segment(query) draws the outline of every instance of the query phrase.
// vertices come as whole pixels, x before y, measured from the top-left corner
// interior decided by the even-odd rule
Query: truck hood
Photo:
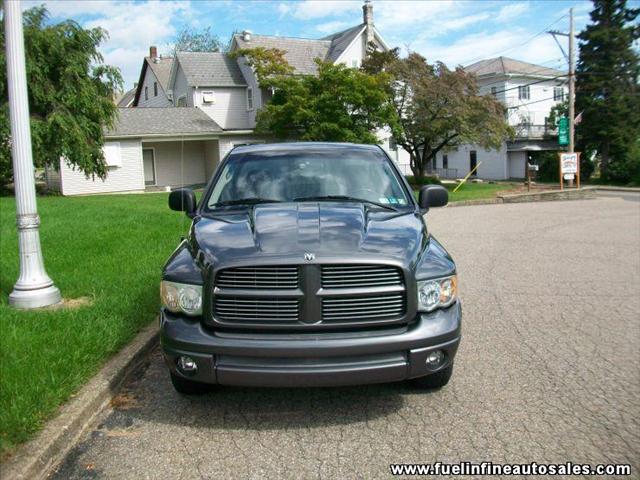
[[[302,262],[305,253],[314,253],[316,261],[343,256],[351,258],[376,256],[394,260],[408,266],[414,264],[424,246],[426,232],[421,218],[412,210],[399,212],[372,210],[359,203],[331,202],[282,203],[258,205],[251,208],[213,214],[195,219],[191,235],[197,250],[201,251],[216,265],[249,261],[253,258],[292,256]]]

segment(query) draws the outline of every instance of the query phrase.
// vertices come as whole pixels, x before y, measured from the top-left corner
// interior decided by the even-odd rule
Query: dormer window
[[[203,91],[202,94],[202,103],[205,104],[210,104],[215,103],[215,95],[213,91]]]

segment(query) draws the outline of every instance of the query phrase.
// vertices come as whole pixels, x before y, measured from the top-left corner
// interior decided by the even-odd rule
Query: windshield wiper
[[[341,200],[357,202],[373,205],[382,208],[393,211],[398,211],[397,208],[387,204],[380,203],[366,199],[362,199],[360,198],[343,195],[327,195],[323,196],[319,196],[301,197],[294,198],[295,202],[309,201],[330,200]]]
[[[253,197],[247,198],[230,200],[219,202],[213,205],[213,207],[218,207],[238,205],[253,205],[265,203],[281,203],[281,200]]]

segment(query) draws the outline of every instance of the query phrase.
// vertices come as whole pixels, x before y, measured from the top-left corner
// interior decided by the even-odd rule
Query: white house
[[[481,94],[492,94],[507,107],[507,121],[514,128],[516,135],[513,141],[504,143],[498,150],[487,150],[477,145],[463,145],[438,154],[434,166],[436,173],[443,177],[459,178],[466,175],[478,164],[482,162],[476,171],[479,178],[492,179],[525,178],[528,153],[545,150],[558,150],[556,128],[548,122],[551,109],[567,97],[567,73],[561,71],[504,57],[482,60],[466,67],[465,70],[477,74]],[[391,151],[405,173],[409,173],[409,159],[406,151]]]

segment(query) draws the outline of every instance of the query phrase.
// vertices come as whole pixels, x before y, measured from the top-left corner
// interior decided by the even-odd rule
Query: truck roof
[[[277,143],[255,144],[240,146],[233,149],[232,153],[251,153],[273,151],[297,151],[309,149],[320,150],[342,150],[346,149],[355,150],[363,150],[380,152],[379,145],[346,143],[336,142],[284,142],[282,143]]]

